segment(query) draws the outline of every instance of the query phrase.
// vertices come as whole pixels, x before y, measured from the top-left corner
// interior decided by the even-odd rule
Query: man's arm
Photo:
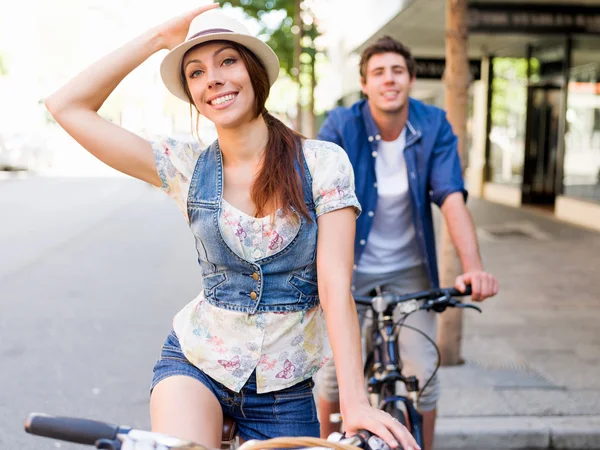
[[[473,293],[472,300],[481,301],[488,297],[495,295],[498,291],[498,282],[494,276],[484,271],[479,251],[476,230],[470,213],[465,203],[467,195],[464,185],[461,166],[457,148],[457,139],[453,132],[449,123],[444,116],[433,150],[431,176],[429,182],[431,193],[431,200],[440,207],[448,228],[450,236],[459,256],[463,269],[463,274],[456,278],[455,287],[461,291],[465,290],[467,284],[471,284]]]
[[[317,136],[318,140],[328,141],[334,143],[343,148],[341,136],[337,128],[336,124],[335,115],[336,115],[335,110],[332,110],[327,116]]]
[[[465,203],[462,192],[456,192],[447,196],[442,205],[441,210],[447,225],[450,236],[456,249],[463,268],[463,274],[456,278],[455,287],[461,291],[465,290],[467,284],[471,284],[473,293],[471,298],[475,301],[481,301],[488,297],[496,295],[498,291],[498,282],[494,276],[484,271],[479,250],[475,226],[470,213]]]

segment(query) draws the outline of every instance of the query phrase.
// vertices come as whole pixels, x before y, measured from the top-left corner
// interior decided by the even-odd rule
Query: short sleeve
[[[462,174],[461,164],[458,152],[458,142],[457,138],[453,132],[450,124],[444,116],[441,127],[434,145],[432,157],[432,166],[431,175],[429,181],[430,194],[432,202],[441,207],[448,195],[457,192],[461,192],[466,202],[467,195]]]
[[[170,138],[166,138],[152,142],[152,147],[158,174],[162,182],[161,189],[166,192],[169,196],[175,199],[182,211],[186,214],[187,197],[192,176],[200,151],[200,145],[196,142],[181,141]]]
[[[348,207],[354,207],[357,218],[362,209],[355,194],[354,177],[353,169],[349,160],[343,149],[334,143],[315,140],[306,140],[304,146],[304,153],[312,178],[312,189],[317,217],[329,212]]]

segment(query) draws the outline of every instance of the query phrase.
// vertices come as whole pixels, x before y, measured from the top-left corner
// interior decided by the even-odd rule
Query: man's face
[[[387,113],[394,113],[398,112],[408,104],[408,98],[414,79],[410,76],[405,59],[402,55],[392,52],[373,55],[368,61],[365,74],[365,79],[361,80],[362,88],[362,92],[367,96],[371,105],[382,112]]]

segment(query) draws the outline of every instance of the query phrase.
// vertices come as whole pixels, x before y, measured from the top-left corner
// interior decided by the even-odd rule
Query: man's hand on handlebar
[[[455,288],[461,292],[464,292],[467,285],[471,285],[472,290],[471,299],[478,302],[484,300],[489,297],[495,296],[498,292],[498,280],[492,275],[482,270],[478,271],[470,271],[458,276],[455,281]]]

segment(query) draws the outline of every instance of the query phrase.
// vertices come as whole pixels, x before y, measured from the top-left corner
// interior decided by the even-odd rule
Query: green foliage
[[[516,118],[521,118],[525,116],[526,109],[527,89],[528,80],[527,75],[527,58],[494,58],[493,63],[493,70],[494,74],[493,85],[493,97],[491,109],[492,118],[492,122],[495,126],[506,127],[510,127],[512,121]],[[539,71],[539,62],[532,58],[531,63],[532,76]]]
[[[282,23],[280,28],[273,31],[269,36],[267,43],[276,53],[280,61],[281,68],[289,75],[293,75],[294,61],[294,41],[295,37],[291,30],[293,24],[293,20],[287,17]]]
[[[280,61],[281,68],[290,76],[294,77],[294,45],[298,35],[293,32],[297,1],[293,0],[218,0],[221,6],[227,5],[242,8],[246,15],[257,20],[261,28],[260,34],[266,37],[266,42],[276,53]],[[303,39],[301,40],[302,52],[301,59],[303,64],[311,64],[316,53],[314,42],[319,33],[314,21],[302,23],[302,31]],[[276,13],[282,16],[281,22],[274,27],[269,27],[263,19],[265,14]],[[301,73],[306,71],[300,68]],[[308,54],[308,63],[306,58]]]

